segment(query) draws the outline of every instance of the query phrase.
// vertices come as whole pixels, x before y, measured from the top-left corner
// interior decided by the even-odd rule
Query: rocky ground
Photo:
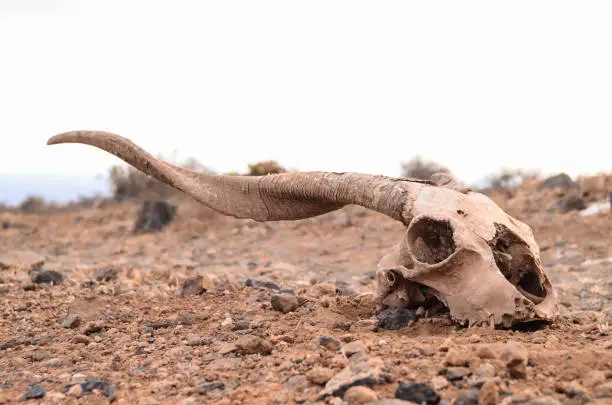
[[[263,224],[215,215],[190,202],[179,201],[175,218],[160,232],[136,234],[132,232],[139,204],[113,204],[50,214],[30,215],[0,212],[0,403],[241,404],[373,404],[423,403],[428,405],[563,404],[612,404],[612,264],[612,214],[606,211],[583,217],[577,211],[553,214],[536,210],[511,212],[532,227],[542,251],[542,261],[560,297],[560,316],[553,324],[510,330],[460,327],[445,315],[415,317],[415,313],[397,312],[378,317],[373,306],[374,272],[377,261],[402,235],[402,225],[380,215],[353,206],[309,220]]]

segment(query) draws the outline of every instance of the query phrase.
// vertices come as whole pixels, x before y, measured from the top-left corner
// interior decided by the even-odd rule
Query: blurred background
[[[583,3],[560,1],[522,2],[460,2],[266,1],[250,2],[152,1],[0,0],[0,141],[0,202],[15,207],[32,198],[57,205],[91,197],[133,195],[125,183],[137,177],[118,158],[84,145],[46,146],[46,139],[59,132],[80,129],[106,130],[126,136],[150,152],[169,161],[219,173],[254,173],[284,170],[354,171],[388,175],[428,176],[428,172],[417,173],[414,168],[429,165],[449,171],[462,183],[485,189],[501,179],[510,185],[528,174],[542,178],[564,172],[573,180],[611,171],[612,52],[611,2],[598,1]]]

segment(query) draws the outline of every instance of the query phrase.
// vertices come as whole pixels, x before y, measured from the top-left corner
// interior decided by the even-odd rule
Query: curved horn
[[[239,218],[248,218],[259,221],[288,220],[308,218],[338,209],[345,205],[356,204],[387,215],[399,221],[404,222],[402,214],[405,201],[411,192],[410,181],[416,180],[400,179],[355,173],[315,172],[286,173],[261,176],[235,176],[201,173],[172,165],[155,157],[124,137],[111,133],[100,131],[72,131],[59,134],[50,138],[46,144],[79,143],[94,146],[116,156],[146,174],[172,187],[184,192],[203,204],[224,214]],[[430,184],[427,180],[415,182]]]

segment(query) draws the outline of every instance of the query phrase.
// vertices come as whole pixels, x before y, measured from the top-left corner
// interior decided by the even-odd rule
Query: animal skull
[[[541,266],[538,247],[529,227],[511,217],[484,195],[458,186],[448,175],[437,174],[430,181],[350,173],[311,172],[303,173],[288,173],[260,176],[229,176],[197,172],[174,166],[154,157],[127,139],[115,134],[97,131],[72,131],[49,138],[48,144],[79,143],[91,145],[111,153],[154,178],[184,192],[203,204],[224,214],[239,218],[248,218],[258,221],[294,220],[317,216],[351,204],[359,205],[387,215],[403,223],[407,227],[403,240],[380,261],[377,276],[377,303],[379,309],[390,307],[417,307],[434,297],[446,305],[456,320],[474,325],[483,323],[508,326],[521,322],[535,320],[551,320],[557,313],[557,296]]]
[[[530,228],[523,223],[509,216],[483,194],[471,192],[463,193],[444,187],[421,187],[411,205],[407,206],[405,217],[410,219],[403,240],[379,262],[377,274],[377,302],[379,310],[388,307],[417,307],[424,304],[429,298],[435,297],[447,306],[453,318],[471,325],[484,324],[510,326],[522,322],[536,320],[550,320],[557,314],[557,300],[556,293],[543,270],[539,255],[539,249]]]

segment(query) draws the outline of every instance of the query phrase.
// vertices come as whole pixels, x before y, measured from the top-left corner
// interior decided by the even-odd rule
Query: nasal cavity
[[[453,236],[453,229],[448,221],[429,218],[421,218],[411,224],[408,234],[408,241],[414,258],[422,263],[433,264],[442,262],[455,252],[456,248]]]

